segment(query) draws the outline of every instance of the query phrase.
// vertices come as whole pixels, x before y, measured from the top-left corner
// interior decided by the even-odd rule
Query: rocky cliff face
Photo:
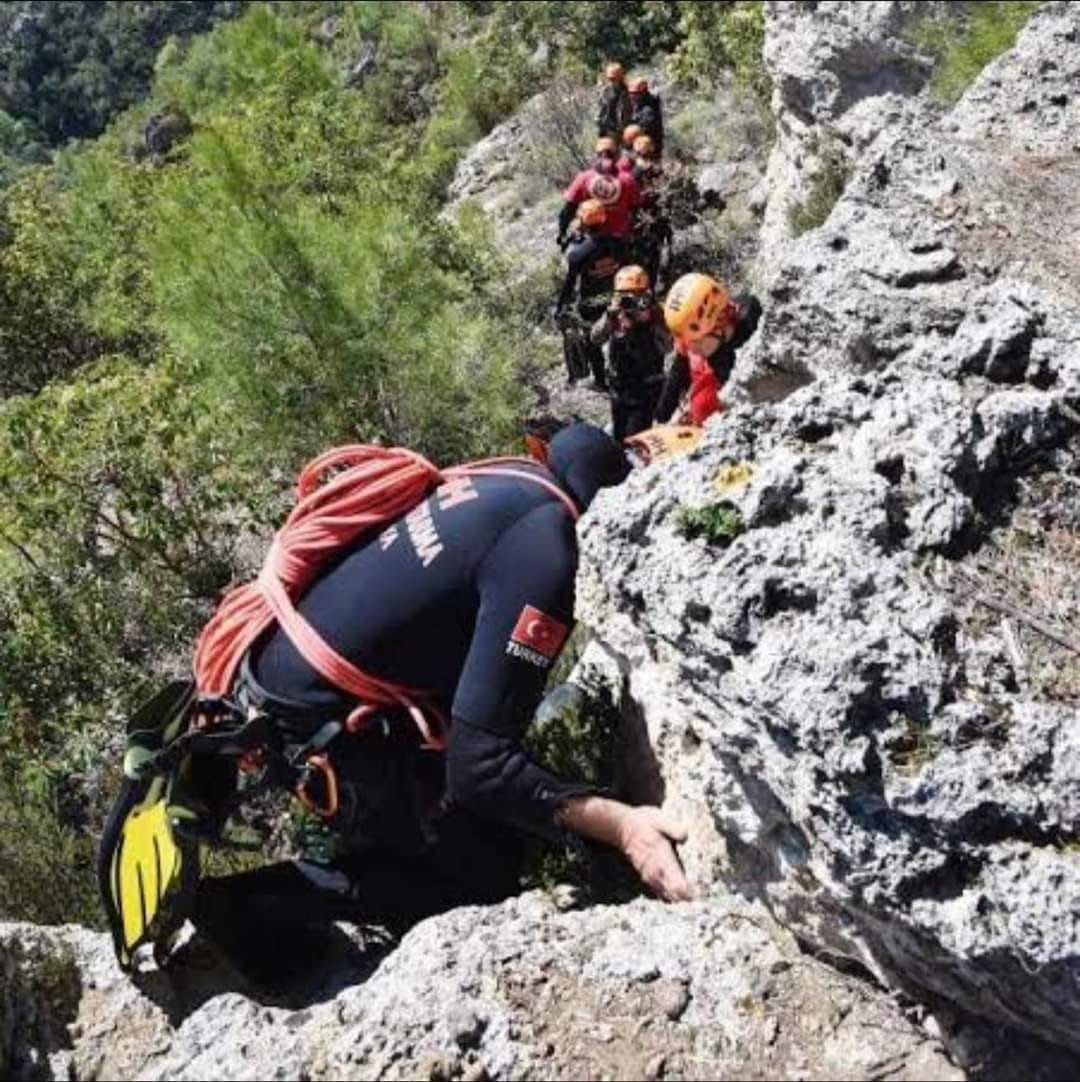
[[[759,268],[762,278],[776,272],[792,234],[789,216],[793,207],[809,197],[815,179],[831,156],[847,162],[858,158],[883,134],[921,108],[915,101],[932,71],[932,62],[904,37],[915,22],[950,4],[886,1],[882,2],[766,3],[767,32],[765,59],[774,85],[773,108],[777,136],[768,162],[768,201],[762,229]]]
[[[762,899],[803,941],[836,957],[857,959],[886,982],[937,993],[973,1011],[1080,1050],[1080,759],[1075,652],[1056,646],[1047,676],[1033,681],[998,614],[1015,586],[1001,575],[1009,544],[1047,544],[1057,530],[1075,542],[1080,391],[1080,301],[1076,273],[1080,220],[1064,192],[1080,190],[1080,8],[1053,4],[1034,17],[1014,51],[992,64],[951,114],[934,123],[912,100],[862,158],[855,176],[823,227],[788,246],[767,287],[764,326],[739,367],[742,404],[711,424],[706,446],[672,469],[647,471],[602,500],[585,533],[584,617],[599,633],[592,659],[617,665],[634,716],[643,718],[668,791],[698,824],[687,857],[699,875]],[[723,500],[735,507],[746,529],[725,547],[679,537],[677,508]],[[1064,640],[1077,611],[1077,566],[1051,560]],[[856,5],[837,25],[849,51],[853,20],[888,21],[890,5]]]
[[[152,972],[133,984],[117,973],[106,938],[75,928],[44,930],[8,925],[0,931],[0,1060],[7,1078],[304,1079],[518,1079],[759,1077],[945,1079],[964,1077],[943,1054],[937,1022],[921,1024],[879,989],[806,957],[761,907],[725,897],[675,908],[639,901],[629,906],[560,913],[543,895],[527,895],[491,909],[464,909],[423,923],[374,970],[372,951],[351,953],[345,941],[309,985],[287,1001],[261,1001],[222,971],[182,968],[170,977]],[[888,1042],[868,1039],[874,1033],[889,1032]]]
[[[692,829],[683,857],[703,897],[678,908],[647,902],[579,910],[534,893],[490,909],[463,909],[421,924],[393,950],[340,933],[309,985],[278,1001],[259,997],[219,964],[122,978],[105,937],[82,930],[0,926],[0,1073],[15,1078],[393,1078],[762,1077],[843,1078],[1077,1077],[1080,1073],[1080,669],[1069,622],[1080,608],[1080,274],[1080,7],[1050,4],[946,117],[921,103],[925,69],[895,34],[911,4],[770,4],[769,62],[775,75],[782,146],[827,118],[852,123],[854,176],[824,225],[795,242],[766,241],[765,322],[737,367],[738,394],[693,457],[638,473],[621,490],[604,495],[584,522],[580,612],[597,636],[581,666],[613,685],[623,701],[626,786],[680,808]],[[723,502],[726,514],[711,538],[686,539],[679,509]],[[790,154],[769,207],[776,214],[800,164]]]

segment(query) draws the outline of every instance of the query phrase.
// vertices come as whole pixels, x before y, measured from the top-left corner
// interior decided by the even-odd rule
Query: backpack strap
[[[434,712],[424,710],[416,700],[423,697],[415,690],[376,677],[355,665],[330,646],[295,607],[282,582],[275,572],[270,558],[258,580],[259,587],[275,618],[301,656],[329,683],[359,699],[361,704],[346,722],[346,728],[356,728],[353,714],[359,718],[370,711],[370,704],[400,706],[411,716],[421,733],[425,747],[440,749],[446,746],[445,732],[435,732],[429,718]]]

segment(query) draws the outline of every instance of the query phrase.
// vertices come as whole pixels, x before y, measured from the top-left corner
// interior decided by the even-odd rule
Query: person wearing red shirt
[[[595,199],[604,205],[607,216],[605,231],[620,238],[629,239],[633,233],[633,212],[641,203],[640,189],[632,175],[620,172],[617,165],[618,145],[614,139],[606,137],[598,140],[594,165],[579,173],[564,193],[564,205],[559,217],[558,243],[562,248],[570,224],[576,215],[578,205],[586,200]]]

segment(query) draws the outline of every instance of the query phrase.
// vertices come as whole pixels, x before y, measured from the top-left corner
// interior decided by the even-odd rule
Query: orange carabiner
[[[338,787],[336,773],[326,754],[318,754],[309,756],[305,765],[305,774],[310,770],[316,770],[322,773],[326,789],[326,803],[321,807],[307,791],[308,779],[305,775],[295,790],[298,800],[311,812],[325,819],[329,819],[336,815],[339,805]]]

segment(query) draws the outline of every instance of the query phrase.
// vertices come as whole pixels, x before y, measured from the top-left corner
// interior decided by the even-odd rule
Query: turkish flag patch
[[[568,627],[556,619],[530,605],[525,605],[510,637],[512,642],[536,652],[550,661],[557,656],[569,633]]]

